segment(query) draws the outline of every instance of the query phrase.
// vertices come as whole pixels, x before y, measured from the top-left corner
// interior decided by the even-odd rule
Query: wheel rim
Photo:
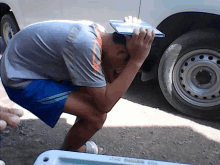
[[[7,44],[8,44],[14,35],[14,32],[11,26],[7,21],[3,26],[3,36],[6,43]]]
[[[189,103],[197,106],[206,107],[214,106],[220,104],[220,84],[219,86],[220,78],[220,53],[212,50],[206,49],[198,49],[200,50],[195,50],[188,53],[181,57],[176,64],[174,68],[173,77],[173,84],[176,90],[180,97]]]

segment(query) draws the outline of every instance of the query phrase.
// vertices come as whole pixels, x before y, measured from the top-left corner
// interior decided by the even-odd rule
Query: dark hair
[[[115,44],[121,44],[125,46],[126,46],[126,37],[123,35],[116,32],[115,31],[112,35],[113,41]]]

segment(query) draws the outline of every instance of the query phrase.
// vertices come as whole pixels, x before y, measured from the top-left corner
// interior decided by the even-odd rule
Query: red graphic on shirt
[[[93,67],[95,71],[99,72],[99,66],[100,62],[99,60],[97,64],[95,61],[95,55],[93,55]]]
[[[94,43],[93,54],[93,62],[92,62],[94,70],[94,74],[96,74],[96,72],[99,72],[100,68],[100,61],[96,62],[95,59],[96,61],[96,49],[97,43],[98,42],[100,49],[102,48],[102,42],[101,38],[100,31],[97,26],[95,26],[95,30],[97,35],[96,40],[98,41],[96,42]],[[101,58],[101,54],[99,50],[98,58],[102,59]]]
[[[95,26],[95,30],[97,35],[97,38],[96,38],[101,49],[102,46],[102,43],[100,31],[97,26]]]

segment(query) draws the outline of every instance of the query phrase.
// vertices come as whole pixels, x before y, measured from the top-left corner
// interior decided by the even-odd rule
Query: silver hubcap
[[[11,26],[7,21],[3,26],[3,36],[6,43],[7,44],[8,44],[14,35],[14,32]]]
[[[180,96],[182,98],[189,103],[197,106],[208,107],[218,105],[220,104],[220,53],[212,50],[206,49],[198,49],[200,50],[195,50],[188,53],[181,57],[176,64],[174,68],[173,77],[173,83],[175,88],[177,92]]]

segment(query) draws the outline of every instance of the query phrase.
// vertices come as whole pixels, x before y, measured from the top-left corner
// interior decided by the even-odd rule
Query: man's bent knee
[[[105,113],[103,114],[101,114],[93,118],[92,121],[89,122],[92,122],[93,127],[97,130],[101,129],[107,117],[107,114]]]

